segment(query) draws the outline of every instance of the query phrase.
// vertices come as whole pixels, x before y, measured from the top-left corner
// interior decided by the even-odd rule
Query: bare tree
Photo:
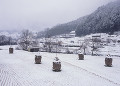
[[[86,55],[86,51],[85,51],[87,47],[85,44],[85,42],[83,42],[80,46],[80,50],[83,49],[83,54]]]
[[[80,50],[82,50],[84,55],[88,54],[87,53],[86,50],[88,49],[90,42],[89,44],[90,40],[91,39],[86,39],[88,38],[84,39],[84,40],[80,46]]]
[[[12,38],[10,37],[8,37],[8,42],[10,46],[12,43]]]
[[[51,42],[51,36],[49,34],[45,39],[45,41],[46,51],[51,52],[52,47]]]
[[[18,44],[23,50],[27,50],[30,45],[32,44],[33,36],[32,32],[31,32],[28,30],[23,30],[21,34],[20,38],[18,42]]]
[[[0,35],[0,45],[11,45],[16,44],[15,38],[13,42],[13,39],[11,37],[3,35]]]
[[[97,52],[100,44],[101,40],[100,38],[92,38],[92,47],[91,45],[92,50],[90,51],[92,51],[92,55],[95,55],[94,52]]]

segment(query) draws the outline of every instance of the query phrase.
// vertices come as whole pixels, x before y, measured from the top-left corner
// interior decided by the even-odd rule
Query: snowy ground
[[[120,58],[118,57],[112,57],[113,59],[113,67],[105,67],[104,65],[104,61],[105,57],[101,56],[91,56],[87,55],[85,56],[85,60],[78,60],[78,55],[74,54],[58,54],[57,55],[61,61],[62,63],[62,71],[60,72],[53,72],[52,69],[52,64],[53,60],[56,55],[56,54],[52,53],[47,53],[43,52],[41,53],[42,57],[42,64],[34,64],[34,59],[36,54],[39,54],[20,50],[16,50],[15,49],[14,54],[9,54],[8,50],[9,46],[0,46],[0,49],[4,49],[2,50],[0,50],[0,86],[120,86]]]
[[[114,45],[104,46],[104,47],[103,49],[102,47],[98,53],[104,55],[110,54],[112,56],[120,57],[120,44],[118,44]]]

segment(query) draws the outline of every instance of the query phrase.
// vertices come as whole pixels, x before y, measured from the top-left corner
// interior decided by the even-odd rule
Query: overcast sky
[[[84,16],[91,13],[97,9],[100,6],[107,4],[109,2],[114,1],[116,0],[0,0],[0,30],[15,30],[30,29],[37,30],[39,31],[44,29],[45,28],[54,26],[58,24],[65,23],[76,19],[82,16]]]

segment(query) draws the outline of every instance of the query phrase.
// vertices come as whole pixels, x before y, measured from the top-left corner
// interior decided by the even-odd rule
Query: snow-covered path
[[[37,53],[33,53],[25,51],[17,50],[15,50],[14,54],[10,54],[9,55],[8,50],[9,47],[4,46],[6,47],[0,47],[4,50],[0,50],[0,86],[120,86],[120,67],[119,63],[120,58],[114,58],[113,63],[113,67],[104,67],[104,57],[89,56],[85,56],[85,60],[77,60],[78,55],[68,54],[59,54],[57,55],[60,59],[62,63],[62,71],[60,72],[53,72],[52,69],[52,63],[53,59],[56,55],[53,53],[41,53],[42,57],[42,64],[34,64],[34,58]]]

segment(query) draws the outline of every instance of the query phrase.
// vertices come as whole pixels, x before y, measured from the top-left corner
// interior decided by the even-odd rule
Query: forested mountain
[[[71,31],[76,29],[79,23],[83,21],[83,19],[84,21],[86,17],[82,17],[74,21],[72,21],[68,23],[57,25],[51,28],[46,28],[45,30],[38,33],[38,37],[42,37],[47,36],[45,37],[50,36],[51,36],[63,34],[68,33]]]
[[[50,35],[50,36],[63,34],[71,32],[71,31],[76,29],[79,23],[81,23],[84,19],[85,21],[86,17],[82,17],[74,21],[72,21],[68,23],[62,24],[55,26],[52,28],[46,31],[47,32],[46,35]]]
[[[107,33],[112,34],[116,31],[119,31],[120,29],[120,0],[116,0],[118,1],[112,2],[104,6],[99,7],[96,11],[91,14],[80,18],[71,22],[63,24],[58,25],[53,27],[53,28],[47,30],[47,32],[46,30],[44,34],[52,36],[54,35],[58,35],[66,33],[68,33],[73,30],[77,31],[76,32],[76,35],[79,36],[81,36],[93,33]]]
[[[93,13],[88,16],[87,16],[86,20],[83,21],[85,22],[80,23],[77,28],[76,31],[76,33],[78,36],[85,35],[92,33],[102,33],[100,32],[105,33],[107,33],[112,34],[116,31],[120,30],[120,0],[118,0],[118,1],[110,3],[105,6],[100,7]]]

